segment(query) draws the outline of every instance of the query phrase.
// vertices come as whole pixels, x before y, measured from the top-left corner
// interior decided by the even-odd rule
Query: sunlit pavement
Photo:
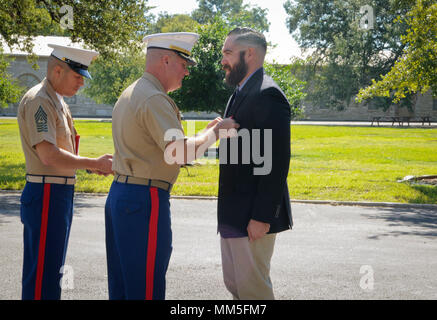
[[[294,230],[280,233],[277,237],[271,272],[276,298],[281,300],[296,299],[437,299],[437,278],[434,273],[437,268],[437,207],[381,207],[339,206],[315,204],[292,203]],[[216,232],[216,200],[205,200],[171,199],[173,237],[173,251],[167,276],[167,299],[179,300],[186,299],[230,299],[222,281],[219,237]],[[62,299],[107,299],[107,281],[104,226],[104,205],[107,195],[93,195],[77,194],[75,198],[75,208],[64,277],[65,281]],[[0,192],[0,299],[21,299],[22,243],[22,226],[19,213],[19,192]]]

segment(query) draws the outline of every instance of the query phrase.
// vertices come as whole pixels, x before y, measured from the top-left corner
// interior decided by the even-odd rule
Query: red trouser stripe
[[[158,190],[154,187],[150,187],[151,203],[151,212],[149,225],[148,240],[147,256],[146,265],[146,300],[153,300],[154,271],[155,267],[157,241],[158,216],[159,210],[159,201]]]
[[[40,236],[38,255],[37,272],[36,276],[35,293],[35,300],[41,300],[42,284],[44,268],[44,264],[46,241],[47,230],[50,196],[51,184],[44,184],[43,204],[41,221]]]

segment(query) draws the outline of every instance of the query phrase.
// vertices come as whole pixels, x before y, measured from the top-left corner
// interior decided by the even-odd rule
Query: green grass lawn
[[[437,130],[428,128],[366,127],[300,126],[291,127],[291,148],[292,152],[288,182],[292,199],[307,199],[357,201],[380,201],[410,203],[437,203],[437,187],[399,183],[395,182],[407,175],[428,175],[437,174]],[[0,189],[22,190],[24,184],[24,163],[16,120],[6,120],[0,119]],[[173,189],[172,195],[196,195],[217,196],[218,165],[215,160],[200,159],[201,165],[186,169],[182,168],[178,180]],[[76,120],[75,125],[81,137],[80,154],[84,156],[96,157],[104,153],[114,153],[111,135],[111,123]],[[78,181],[75,191],[84,192],[108,192],[112,179],[88,174],[81,170],[77,173]],[[207,122],[197,121],[196,131],[204,128]],[[183,128],[187,129],[185,121]]]

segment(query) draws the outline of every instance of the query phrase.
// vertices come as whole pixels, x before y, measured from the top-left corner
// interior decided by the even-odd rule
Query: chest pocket
[[[60,138],[65,139],[67,135],[69,136],[71,135],[70,128],[69,130],[67,119],[62,115],[58,115],[58,120],[56,126],[56,132],[57,138]]]
[[[72,133],[68,125],[68,122],[66,118],[63,114],[58,114],[58,118],[56,126],[56,138],[58,147],[59,147],[70,152],[73,152],[72,135]]]

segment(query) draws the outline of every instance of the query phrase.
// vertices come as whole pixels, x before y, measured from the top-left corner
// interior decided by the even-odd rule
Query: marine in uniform
[[[87,158],[78,156],[79,137],[75,128],[69,107],[63,100],[63,96],[73,96],[83,84],[83,77],[92,78],[87,70],[91,61],[99,54],[94,51],[49,44],[53,50],[48,62],[47,77],[39,84],[29,90],[23,97],[19,105],[17,118],[19,126],[21,141],[26,163],[26,183],[21,198],[21,219],[24,226],[24,249],[22,283],[22,299],[60,299],[61,293],[60,280],[62,275],[60,270],[64,264],[72,220],[75,177],[75,169],[86,169],[103,174],[111,173],[112,155],[106,155],[96,159]]]
[[[186,138],[183,133],[179,109],[167,93],[181,87],[183,78],[189,74],[187,67],[196,63],[191,57],[191,49],[198,38],[198,34],[181,32],[149,35],[143,39],[147,44],[146,68],[145,73],[122,93],[114,107],[112,116],[114,149],[113,164],[114,178],[105,207],[106,244],[108,272],[109,299],[165,299],[165,277],[172,250],[172,238],[169,194],[178,176],[181,164],[191,161],[196,157],[186,151],[192,147],[198,154],[218,139],[218,130],[233,128],[238,125],[232,120],[216,119],[210,123],[205,131],[194,138]],[[174,161],[168,161],[173,156]]]

